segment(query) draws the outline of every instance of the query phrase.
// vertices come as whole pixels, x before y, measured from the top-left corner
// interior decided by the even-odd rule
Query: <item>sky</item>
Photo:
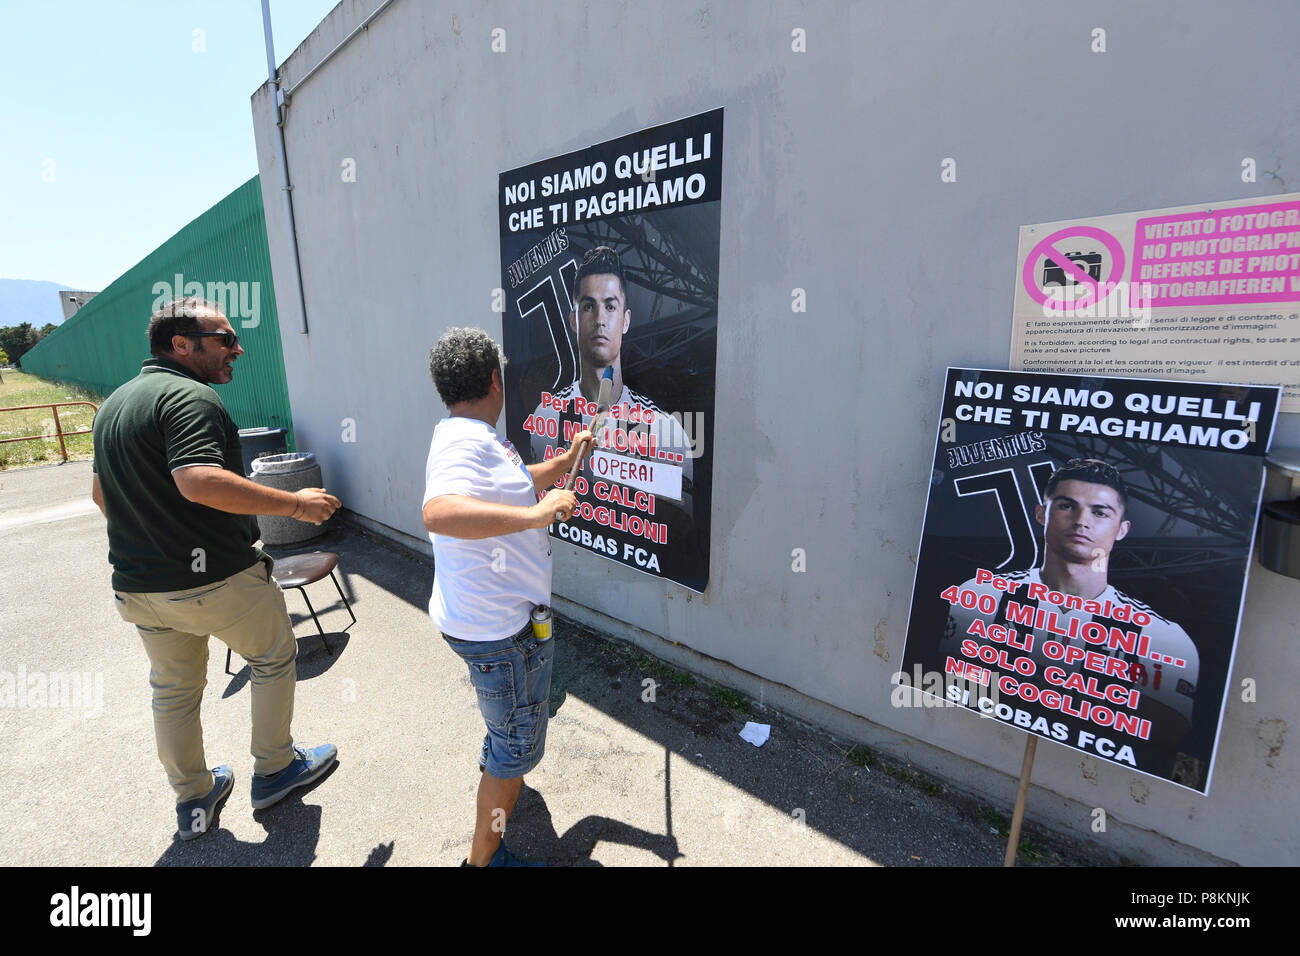
[[[0,0],[0,277],[41,280],[98,292],[189,222],[258,172],[250,103],[251,94],[268,79],[260,0]],[[338,0],[270,0],[276,62],[279,66],[328,14]]]

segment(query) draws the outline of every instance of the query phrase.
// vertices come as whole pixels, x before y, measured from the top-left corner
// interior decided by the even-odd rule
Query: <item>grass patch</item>
[[[916,787],[928,795],[934,796],[942,791],[941,785],[919,772],[909,767],[884,762],[881,767],[887,774],[902,782]]]
[[[847,760],[856,766],[864,768],[869,768],[875,761],[875,755],[869,748],[864,745],[857,745],[850,749],[847,755]]]
[[[1009,819],[991,807],[981,807],[980,814],[980,818],[985,822],[998,831],[999,835],[1009,833],[1010,827],[1010,823]]]
[[[1017,847],[1017,856],[1030,863],[1039,863],[1057,856],[1027,835],[1022,835]],[[1009,818],[989,806],[980,806],[979,811],[979,816],[981,820],[996,830],[998,836],[1003,837],[1009,835],[1011,826]]]
[[[1031,863],[1036,863],[1041,862],[1047,858],[1046,850],[1028,837],[1023,837],[1018,845],[1018,854]]]
[[[0,413],[0,439],[48,433],[50,437],[40,437],[25,441],[0,443],[0,470],[62,461],[58,440],[53,433],[53,415],[51,409],[35,409],[27,411]],[[0,408],[66,401],[89,401],[101,406],[104,397],[75,386],[54,383],[20,371],[4,370],[0,393]],[[93,444],[90,432],[94,411],[85,405],[59,410],[59,419],[63,429],[69,460],[93,458]]]
[[[855,766],[866,768],[875,766],[888,775],[902,782],[916,787],[931,796],[939,794],[942,790],[942,786],[925,775],[907,766],[887,760],[880,760],[866,745],[856,745],[847,752],[846,759]]]
[[[696,687],[696,679],[688,673],[676,670],[663,662],[647,655],[637,653],[634,658],[634,663],[640,670],[650,673],[661,683],[671,683],[680,687]]]
[[[713,687],[710,693],[710,697],[719,704],[745,714],[751,714],[751,705],[749,700],[735,690],[718,685]]]

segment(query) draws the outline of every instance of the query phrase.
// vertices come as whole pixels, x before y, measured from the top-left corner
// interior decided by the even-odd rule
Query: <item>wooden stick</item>
[[[1016,802],[1011,823],[1007,848],[1004,861],[1004,867],[1014,867],[1027,796],[1037,740],[1037,734],[1028,734],[1027,738]]]
[[[606,369],[601,379],[597,401],[598,411],[594,417],[591,427],[593,435],[592,443],[593,449],[598,441],[597,432],[603,424],[609,409],[613,382],[612,377],[612,365]],[[572,490],[575,484],[577,474],[585,458],[585,454],[579,454],[576,461],[564,479],[562,486],[563,490]],[[562,517],[561,512],[556,511],[555,521],[560,521]]]

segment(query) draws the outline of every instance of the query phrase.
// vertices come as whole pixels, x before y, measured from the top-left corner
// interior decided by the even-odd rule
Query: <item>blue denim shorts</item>
[[[543,757],[548,717],[554,639],[540,641],[534,636],[530,621],[514,636],[498,641],[487,642],[465,641],[442,635],[451,649],[466,662],[487,730],[481,764],[495,777],[502,779],[522,777],[536,766]]]

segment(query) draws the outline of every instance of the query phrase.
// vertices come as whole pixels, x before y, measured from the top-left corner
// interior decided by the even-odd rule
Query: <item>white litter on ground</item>
[[[770,737],[770,725],[751,722],[747,722],[743,728],[739,733],[739,736],[757,747],[761,747]]]

